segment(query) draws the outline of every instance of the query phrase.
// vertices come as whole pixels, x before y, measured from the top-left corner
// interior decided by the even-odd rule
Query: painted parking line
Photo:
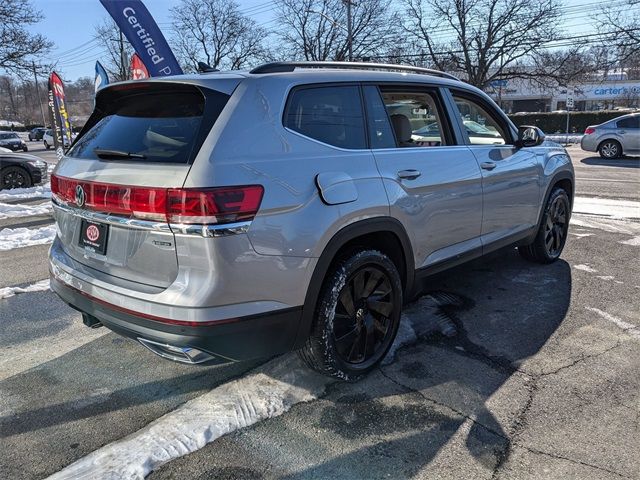
[[[584,307],[588,310],[597,314],[602,318],[616,325],[623,330],[628,334],[636,338],[640,339],[640,328],[636,325],[625,321],[615,316],[608,313],[597,308],[591,307]]]

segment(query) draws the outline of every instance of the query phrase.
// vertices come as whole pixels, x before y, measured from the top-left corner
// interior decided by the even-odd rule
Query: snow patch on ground
[[[398,349],[399,349],[403,346],[413,342],[417,340],[417,335],[413,327],[410,319],[406,315],[402,315],[396,337],[386,356],[382,361],[382,365],[387,365],[393,363]]]
[[[563,144],[568,143],[580,143],[583,135],[581,134],[575,135],[577,134],[568,134],[570,135],[562,134],[551,134],[549,135],[545,135],[545,140],[549,140],[555,142]]]
[[[595,269],[594,269],[588,265],[582,264],[577,264],[579,265],[574,265],[573,269],[584,271],[591,273],[596,273],[599,272]]]
[[[8,250],[36,245],[40,245],[52,243],[56,234],[56,229],[55,225],[48,225],[37,229],[19,228],[13,229],[7,228],[0,230],[0,251],[4,251]]]
[[[602,280],[609,281],[616,279],[615,278],[615,277],[610,275],[607,275],[603,276],[596,276],[596,278],[598,278]],[[622,283],[621,281],[620,283]]]
[[[627,333],[632,336],[636,338],[640,339],[640,328],[636,325],[625,321],[608,313],[597,308],[591,307],[584,307],[588,310],[597,314],[601,317],[615,324]]]
[[[571,217],[570,224],[571,226],[575,226],[601,230],[606,232],[615,233],[619,233],[631,235],[638,235],[640,232],[640,222],[636,222],[620,220],[616,220],[603,217],[580,216],[580,218],[576,218],[578,214]]]
[[[640,246],[640,236],[636,236],[626,241],[620,241],[619,243],[626,245],[635,246]]]
[[[52,204],[48,200],[47,202],[34,205],[11,204],[1,203],[0,201],[0,219],[34,216],[39,215],[49,215],[52,211]]]
[[[26,188],[20,188],[0,191],[0,201],[15,200],[31,198],[38,197],[51,198],[51,192],[50,183],[46,183],[46,184],[34,187]]]
[[[47,280],[43,280],[25,287],[6,287],[0,288],[0,299],[8,298],[18,294],[33,292],[44,291],[48,290],[50,287],[50,282],[47,278]]]
[[[311,401],[319,397],[334,380],[309,370],[294,354],[289,354],[268,363],[239,379],[226,383],[170,412],[132,435],[99,449],[50,477],[56,479],[98,478],[105,479],[141,479],[168,461],[195,451],[224,435],[262,420],[278,416],[284,413],[297,403]]]
[[[605,216],[616,219],[640,219],[640,202],[627,200],[618,200],[605,198],[587,197],[574,197],[573,213],[578,213]]]

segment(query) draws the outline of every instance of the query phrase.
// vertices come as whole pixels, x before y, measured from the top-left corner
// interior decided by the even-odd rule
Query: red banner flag
[[[130,67],[132,79],[137,80],[149,78],[149,74],[146,67],[136,52],[131,57],[131,63]]]

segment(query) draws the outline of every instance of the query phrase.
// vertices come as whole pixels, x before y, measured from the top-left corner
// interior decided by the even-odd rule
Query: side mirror
[[[516,148],[533,147],[541,145],[545,139],[545,135],[539,127],[533,126],[520,126],[518,129],[518,139],[516,142]]]

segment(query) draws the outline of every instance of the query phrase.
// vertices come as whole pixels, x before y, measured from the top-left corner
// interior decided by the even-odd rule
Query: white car
[[[50,128],[44,133],[43,138],[43,143],[45,147],[47,150],[51,148],[54,144],[53,132]],[[68,141],[65,136],[64,143],[65,148],[70,146],[69,141]],[[74,137],[73,133],[71,137]]]

